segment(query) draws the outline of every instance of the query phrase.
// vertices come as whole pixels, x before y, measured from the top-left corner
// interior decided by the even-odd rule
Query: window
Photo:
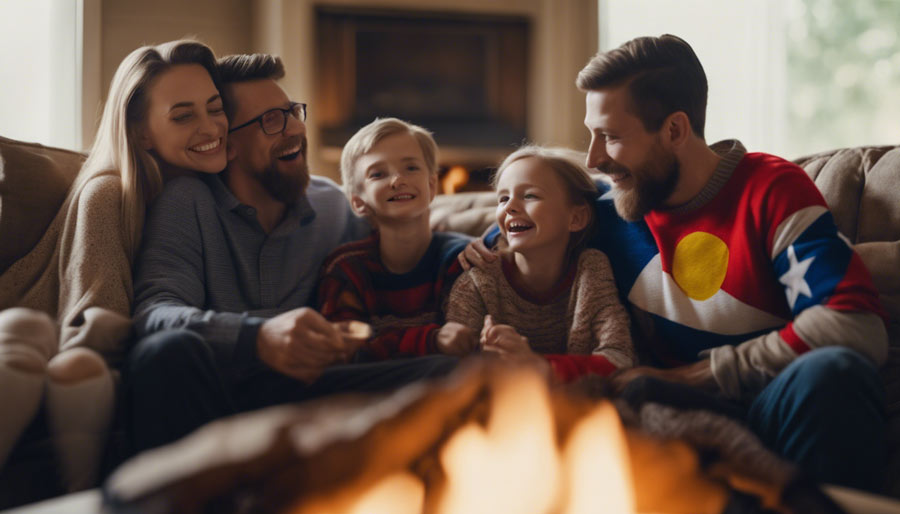
[[[603,0],[600,11],[601,49],[610,49],[636,36],[673,33],[689,41],[706,69],[710,89],[707,116],[707,140],[711,142],[726,138],[738,138],[752,151],[763,151],[793,158],[820,151],[849,146],[900,143],[900,69],[900,45],[893,22],[900,18],[900,2],[893,0],[760,0],[752,2],[721,2],[714,0],[682,0],[674,3],[657,0],[630,0],[626,2]]]
[[[0,97],[0,136],[78,150],[83,149],[83,103],[98,93],[92,86],[86,91],[83,71],[88,63],[96,67],[93,55],[85,52],[85,40],[98,42],[96,31],[85,39],[82,28],[99,19],[99,0],[5,0],[0,3],[0,70],[0,83],[3,87]],[[94,111],[87,108],[92,124]],[[90,20],[85,19],[86,14],[95,17]]]

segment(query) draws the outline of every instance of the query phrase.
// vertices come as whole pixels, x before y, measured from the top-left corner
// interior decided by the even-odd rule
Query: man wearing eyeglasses
[[[181,177],[170,182],[150,209],[145,226],[142,251],[136,262],[134,322],[139,341],[129,356],[125,371],[128,414],[133,450],[140,451],[173,441],[207,422],[233,413],[345,391],[369,391],[394,387],[421,378],[447,373],[456,362],[442,355],[369,364],[345,364],[357,343],[345,337],[316,311],[308,308],[323,260],[337,245],[367,236],[372,228],[353,214],[343,193],[331,180],[310,176],[306,161],[306,105],[292,101],[276,81],[285,75],[281,59],[266,54],[227,56],[219,61],[223,96],[230,126],[227,144],[228,167],[221,173]]]

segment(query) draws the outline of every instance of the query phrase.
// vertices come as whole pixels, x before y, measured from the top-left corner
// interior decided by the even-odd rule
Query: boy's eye
[[[373,171],[369,173],[368,177],[372,179],[376,179],[380,178],[384,176],[384,173],[381,171]]]
[[[407,171],[416,171],[420,170],[420,167],[417,165],[411,164],[407,166]]]
[[[524,196],[525,199],[534,199],[538,198],[537,195],[536,195],[532,193],[526,193]]]
[[[510,198],[506,195],[502,195],[498,197],[498,202],[499,204],[506,203],[508,200]]]

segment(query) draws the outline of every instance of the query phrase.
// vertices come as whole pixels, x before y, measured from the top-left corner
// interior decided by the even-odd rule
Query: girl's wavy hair
[[[492,186],[496,190],[499,180],[505,170],[515,162],[528,158],[537,158],[559,177],[564,185],[571,204],[576,206],[583,205],[587,206],[589,219],[585,227],[576,233],[571,234],[567,250],[567,256],[573,257],[586,247],[589,239],[593,232],[595,222],[594,209],[594,203],[600,194],[585,164],[585,153],[561,147],[545,147],[537,145],[524,145],[505,158],[492,177]]]
[[[148,108],[148,92],[155,79],[176,65],[199,64],[207,70],[216,88],[221,91],[215,56],[212,50],[202,42],[186,39],[173,41],[153,46],[145,46],[132,51],[119,65],[112,80],[96,135],[87,158],[73,184],[69,198],[76,196],[86,183],[95,177],[106,175],[118,175],[121,181],[121,211],[125,249],[132,261],[139,246],[146,208],[150,201],[162,190],[163,179],[157,159],[141,146],[139,136],[145,122]]]

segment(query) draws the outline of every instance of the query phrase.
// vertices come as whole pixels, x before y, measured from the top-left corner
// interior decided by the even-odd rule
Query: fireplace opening
[[[377,117],[397,117],[420,125],[432,131],[441,150],[442,174],[457,165],[476,172],[465,189],[483,189],[487,183],[479,179],[490,174],[477,172],[497,165],[497,160],[527,139],[527,89],[530,24],[528,18],[516,16],[390,10],[321,6],[316,8],[317,72],[316,110],[322,146],[339,151],[354,132]]]

